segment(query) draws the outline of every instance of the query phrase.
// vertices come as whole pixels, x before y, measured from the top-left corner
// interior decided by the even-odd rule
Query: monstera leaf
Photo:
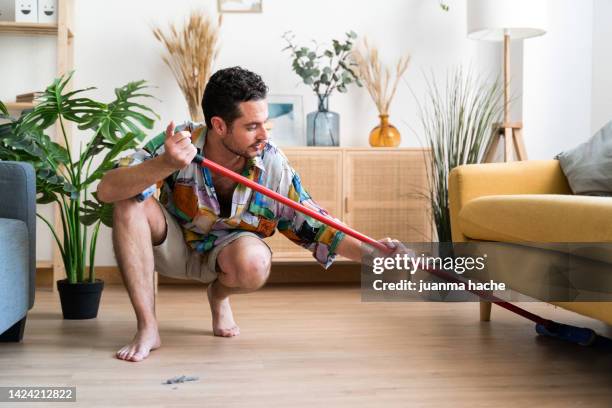
[[[88,98],[80,97],[80,94],[95,88],[91,87],[68,92],[64,92],[73,75],[73,71],[65,76],[55,79],[51,85],[47,87],[43,94],[37,100],[37,104],[31,113],[25,115],[19,126],[26,128],[30,128],[34,127],[39,129],[44,130],[54,124],[60,119],[82,124],[84,115],[104,109],[104,104],[94,101]]]
[[[152,98],[152,95],[140,92],[147,88],[144,81],[136,81],[128,84],[120,88],[115,89],[115,93],[116,99],[105,107],[105,109],[92,111],[88,112],[83,116],[82,121],[79,125],[79,129],[97,129],[104,140],[111,143],[117,143],[121,138],[133,133],[139,141],[144,140],[145,134],[140,127],[151,129],[153,125],[154,121],[145,114],[147,113],[154,114],[154,112],[147,106],[131,101],[136,98]]]

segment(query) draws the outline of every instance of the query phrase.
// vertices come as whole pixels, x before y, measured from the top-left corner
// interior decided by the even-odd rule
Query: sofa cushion
[[[560,154],[556,157],[559,161],[563,171],[574,194],[612,196],[612,120],[603,127],[590,139],[575,148]]]
[[[459,224],[464,235],[471,239],[491,241],[514,242],[612,242],[612,198],[606,197],[541,194],[527,195],[494,195],[480,197],[469,201],[459,213]]]
[[[0,218],[0,334],[26,315],[29,307],[29,252],[28,231],[26,223],[20,220]]]

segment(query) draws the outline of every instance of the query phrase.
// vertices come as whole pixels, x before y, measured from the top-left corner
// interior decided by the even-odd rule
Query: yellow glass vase
[[[380,124],[371,131],[369,137],[369,142],[372,147],[398,147],[401,141],[401,137],[399,132],[396,127],[389,123],[388,119],[388,115],[379,115],[380,119]]]

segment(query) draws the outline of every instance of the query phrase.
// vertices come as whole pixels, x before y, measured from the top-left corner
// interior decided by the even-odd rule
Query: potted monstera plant
[[[132,82],[115,90],[115,99],[108,104],[84,97],[83,93],[95,88],[89,88],[69,91],[67,86],[72,77],[70,73],[54,80],[38,99],[33,109],[16,119],[9,117],[6,106],[0,102],[0,118],[4,120],[0,127],[0,160],[31,162],[36,171],[37,204],[56,203],[62,228],[56,229],[53,223],[40,214],[36,214],[49,228],[59,248],[66,273],[66,279],[57,281],[64,319],[83,319],[96,317],[104,282],[95,278],[94,262],[98,235],[101,224],[112,226],[112,205],[100,202],[93,191],[92,185],[111,169],[122,152],[137,147],[145,138],[144,130],[153,128],[155,112],[137,101],[142,98],[151,98],[146,92],[147,84],[143,81]],[[74,123],[79,131],[91,134],[89,141],[76,145],[69,139],[67,129],[70,122]],[[56,123],[61,144],[52,140],[46,133]]]

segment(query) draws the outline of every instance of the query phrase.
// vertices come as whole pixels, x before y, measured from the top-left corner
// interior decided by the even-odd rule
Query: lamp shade
[[[468,0],[467,17],[468,37],[476,40],[499,41],[504,40],[504,34],[508,34],[513,39],[523,39],[542,35],[546,32],[547,20],[547,0]]]

